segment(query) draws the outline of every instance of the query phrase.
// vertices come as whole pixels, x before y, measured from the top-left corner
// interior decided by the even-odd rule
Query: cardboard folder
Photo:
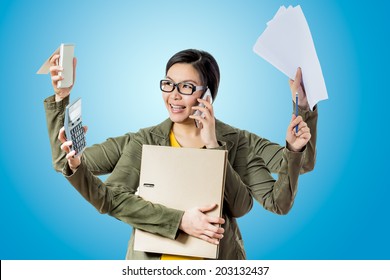
[[[195,207],[201,207],[217,203],[218,207],[206,215],[221,217],[224,194],[224,190],[227,155],[227,151],[223,150],[216,150],[185,148],[176,148],[172,147],[144,145],[142,152],[140,183],[138,191],[138,195],[144,199],[154,203],[158,203],[174,209],[185,210]],[[134,250],[167,254],[208,258],[214,259],[218,257],[218,246],[188,235],[180,231],[179,236],[174,240],[140,230],[136,228],[134,239]]]

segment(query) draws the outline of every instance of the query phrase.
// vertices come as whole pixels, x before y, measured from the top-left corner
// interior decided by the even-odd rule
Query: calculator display
[[[77,120],[81,115],[81,99],[78,99],[78,102],[77,100],[71,108],[70,106],[69,112],[69,116],[71,120]]]

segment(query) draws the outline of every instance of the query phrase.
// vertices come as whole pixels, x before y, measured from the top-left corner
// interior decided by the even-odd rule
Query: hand
[[[68,88],[57,88],[57,83],[59,80],[63,80],[64,78],[58,75],[59,72],[63,71],[63,68],[58,65],[58,60],[60,56],[58,53],[57,53],[50,58],[50,72],[52,84],[55,94],[55,100],[56,102],[60,101],[69,95],[72,89],[75,82],[76,76],[76,70],[77,60],[74,56],[73,61],[73,85]]]
[[[289,126],[288,127],[286,135],[287,148],[292,151],[297,152],[301,151],[310,139],[311,137],[310,129],[307,125],[303,120],[301,116],[296,117],[293,113],[292,119]],[[298,131],[297,133],[295,128],[298,124]]]
[[[192,236],[196,237],[213,244],[219,244],[219,240],[223,238],[224,229],[219,226],[225,222],[223,218],[209,216],[203,213],[209,212],[214,209],[218,205],[214,204],[214,205],[207,206],[199,208],[193,208],[185,211],[180,224],[180,229]]]
[[[197,101],[206,107],[199,106],[195,106],[191,108],[194,110],[198,110],[203,113],[199,116],[190,115],[189,117],[198,121],[200,125],[201,132],[201,137],[204,144],[207,148],[215,148],[219,146],[216,136],[215,127],[215,119],[212,105],[208,96],[207,100],[201,99],[197,99]]]
[[[290,89],[292,94],[292,98],[295,103],[295,97],[297,91],[298,93],[298,106],[303,110],[309,110],[309,106],[306,94],[304,88],[302,80],[302,72],[300,66],[297,70],[296,75],[294,80],[289,80]]]
[[[68,164],[72,172],[74,173],[77,169],[81,163],[81,157],[79,156],[75,156],[75,150],[71,151],[70,147],[72,146],[72,141],[67,141],[67,139],[65,135],[65,131],[64,127],[62,127],[59,132],[58,138],[61,143],[61,150],[62,150],[67,154],[66,157],[67,161],[68,159]],[[84,133],[86,133],[88,129],[85,125],[84,128]]]

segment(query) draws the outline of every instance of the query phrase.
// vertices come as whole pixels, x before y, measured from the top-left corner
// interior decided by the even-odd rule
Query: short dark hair
[[[200,76],[201,82],[205,85],[210,89],[214,101],[215,100],[218,90],[220,79],[220,74],[219,67],[216,61],[213,56],[209,53],[205,51],[193,49],[188,49],[179,52],[173,55],[169,60],[166,65],[166,74],[173,65],[177,63],[187,63],[192,65],[196,69]]]

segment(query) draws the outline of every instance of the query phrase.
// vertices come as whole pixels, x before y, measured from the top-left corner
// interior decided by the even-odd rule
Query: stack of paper
[[[303,82],[310,108],[312,109],[319,101],[328,99],[328,96],[321,68],[316,52],[309,27],[300,6],[293,7],[289,6],[288,8],[281,6],[271,21],[267,22],[267,27],[258,39],[253,49],[259,55],[290,78],[294,79],[298,67],[302,68]]]

